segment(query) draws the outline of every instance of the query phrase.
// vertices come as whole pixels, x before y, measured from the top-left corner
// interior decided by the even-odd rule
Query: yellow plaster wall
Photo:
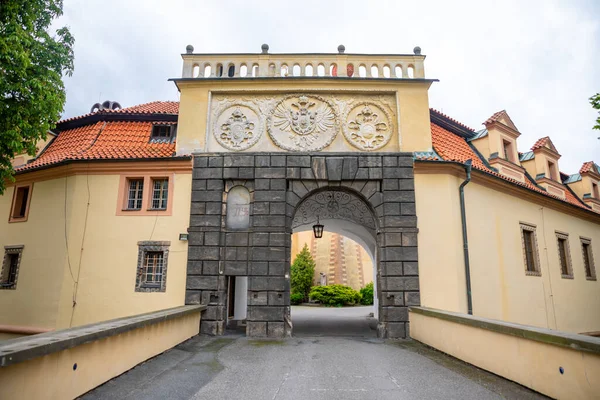
[[[473,315],[576,333],[600,330],[600,285],[600,281],[586,280],[579,236],[591,238],[595,261],[600,259],[600,225],[584,220],[472,182],[465,187],[473,304]],[[419,233],[419,263],[422,306],[467,313],[458,187],[464,178],[443,174],[416,174],[415,179]],[[542,276],[526,276],[525,271],[520,230],[520,221],[536,225],[539,258]],[[561,278],[555,230],[568,233],[574,279]]]
[[[134,367],[138,364],[169,349],[199,333],[200,311],[180,317],[154,324],[48,355],[6,367],[0,369],[0,399],[73,399]],[[77,370],[72,368],[77,362]]]
[[[177,137],[177,155],[189,154],[195,150],[200,151],[206,149],[206,128],[210,91],[225,91],[247,96],[254,92],[271,93],[279,95],[302,92],[318,93],[334,93],[347,94],[353,91],[363,94],[385,92],[395,94],[399,112],[399,124],[400,140],[395,132],[392,139],[397,147],[390,147],[394,152],[401,141],[400,147],[401,151],[430,151],[432,147],[431,141],[428,96],[429,82],[395,82],[375,81],[341,81],[320,79],[308,80],[279,79],[239,81],[206,81],[201,78],[195,81],[178,82],[181,93]],[[322,152],[341,151],[335,145],[325,148]],[[343,151],[359,151],[347,143]],[[265,150],[256,145],[248,151],[255,151]],[[398,121],[394,121],[394,126],[398,125]],[[338,135],[343,136],[341,129]],[[398,110],[393,110],[395,115]],[[265,129],[264,135],[268,135]]]
[[[8,219],[13,188],[9,187],[0,200],[0,215],[6,215],[0,225],[0,242],[2,246],[20,244],[25,245],[19,271],[16,290],[0,290],[0,324],[59,329],[178,306],[184,304],[187,257],[187,242],[179,240],[179,233],[186,233],[190,216],[191,173],[176,173],[174,182],[173,211],[171,216],[115,216],[120,175],[76,175],[66,178],[66,225],[65,220],[65,178],[58,178],[34,183],[28,221],[8,224]],[[166,292],[134,292],[138,252],[138,240],[170,241],[166,287]],[[69,248],[69,260],[66,256],[66,242]],[[89,211],[87,209],[89,191]]]
[[[479,139],[474,140],[471,142],[476,148],[483,156],[486,160],[490,158],[490,153],[491,155],[489,140],[490,142],[489,133],[488,136],[485,136]]]
[[[69,183],[65,190],[65,178],[61,178],[34,183],[32,191],[28,218],[27,222],[8,223],[11,204],[13,196],[14,186],[9,186],[0,199],[0,249],[4,255],[4,245],[24,245],[15,290],[4,289],[0,290],[0,324],[15,325],[55,329],[61,291],[64,283],[63,274],[66,266],[65,247],[65,191],[67,195],[66,210],[67,216],[71,214],[73,186]]]
[[[73,241],[74,245],[70,249],[72,268],[76,276],[81,264],[74,312],[71,306],[74,290],[68,269],[64,273],[65,288],[61,295],[61,304],[57,327],[62,328],[154,311],[184,305],[187,256],[187,242],[179,240],[179,233],[186,233],[189,222],[191,187],[191,174],[175,174],[172,216],[152,215],[115,216],[119,181],[119,175],[89,175],[90,203],[86,225],[86,215],[88,177],[84,175],[75,176],[76,184],[74,214],[79,216],[71,222]],[[135,288],[138,254],[138,241],[170,241],[168,260],[166,292],[136,292]]]
[[[521,384],[551,397],[561,399],[588,399],[597,398],[600,391],[600,380],[593,378],[600,376],[600,355],[539,342],[448,321],[411,312],[410,317],[410,334],[412,338],[469,363]],[[565,373],[561,375],[558,367],[563,367]]]

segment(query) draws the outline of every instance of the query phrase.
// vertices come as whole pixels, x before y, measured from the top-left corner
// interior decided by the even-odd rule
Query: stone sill
[[[445,320],[456,323],[530,340],[557,346],[565,347],[570,349],[600,354],[600,338],[591,337],[583,335],[513,323],[453,312],[423,307],[409,307],[410,312],[426,316]]]
[[[69,349],[87,343],[127,332],[135,329],[181,317],[192,313],[205,311],[206,305],[187,305],[154,312],[127,317],[71,328],[36,335],[28,337],[12,339],[0,342],[0,368],[19,363],[34,358]]]

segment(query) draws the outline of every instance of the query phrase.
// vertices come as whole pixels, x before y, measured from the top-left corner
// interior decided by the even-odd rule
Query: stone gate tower
[[[246,335],[260,337],[282,337],[291,333],[289,276],[291,232],[309,229],[318,220],[329,230],[355,239],[368,250],[376,266],[376,300],[379,321],[378,332],[381,337],[404,338],[408,332],[408,305],[419,305],[417,238],[413,170],[413,152],[432,150],[427,89],[434,80],[424,79],[424,58],[418,46],[411,55],[372,54],[346,54],[342,45],[335,54],[272,54],[264,44],[260,54],[195,54],[191,45],[183,56],[183,78],[173,79],[181,93],[177,139],[177,155],[193,154],[194,163],[190,222],[186,304],[205,304],[209,307],[202,318],[201,333],[222,334],[228,322],[246,320]]]

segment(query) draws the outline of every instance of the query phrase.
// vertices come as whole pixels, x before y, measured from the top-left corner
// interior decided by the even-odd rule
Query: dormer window
[[[151,141],[169,142],[172,139],[175,128],[175,125],[160,125],[156,124],[158,125],[153,125],[152,130],[151,137]]]
[[[551,180],[556,181],[558,181],[557,176],[556,170],[556,166],[553,162],[549,161],[548,162],[548,176]]]
[[[502,143],[504,155],[504,159],[510,162],[515,163],[514,157],[513,146],[512,142],[504,139],[502,139]]]

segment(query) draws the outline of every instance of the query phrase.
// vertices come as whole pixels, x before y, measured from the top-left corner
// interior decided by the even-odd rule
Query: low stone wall
[[[516,382],[551,397],[561,399],[583,399],[600,398],[600,339],[581,335],[522,325],[451,312],[421,307],[410,307],[410,334],[412,338],[469,363]]]
[[[195,305],[178,307],[170,309],[27,337],[10,340],[0,343],[0,399],[63,399],[74,398],[125,372],[140,363],[169,349],[199,333],[200,314],[207,307]]]

